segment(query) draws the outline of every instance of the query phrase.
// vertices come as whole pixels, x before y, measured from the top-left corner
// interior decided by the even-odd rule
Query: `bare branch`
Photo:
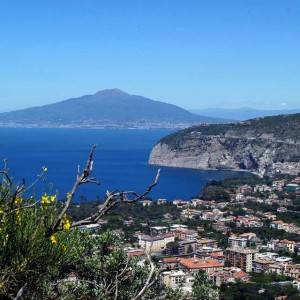
[[[148,261],[150,265],[150,271],[146,281],[143,287],[142,288],[134,298],[132,298],[132,300],[136,300],[141,299],[141,298],[145,293],[149,287],[153,285],[156,280],[156,277],[154,276],[156,268],[152,260],[151,255],[151,250],[148,252],[145,251],[147,258]],[[153,277],[155,277],[154,281],[153,278]]]
[[[78,172],[76,180],[70,193],[67,194],[67,198],[63,208],[62,210],[52,225],[50,230],[50,234],[51,234],[57,230],[60,224],[62,219],[64,216],[70,205],[79,186],[83,184],[87,183],[91,181],[95,182],[94,178],[90,178],[90,175],[92,171],[93,165],[93,160],[96,147],[96,145],[94,145],[91,150],[87,160],[86,165],[84,169],[81,174]],[[79,167],[78,170],[79,172]]]
[[[103,204],[99,205],[98,211],[92,215],[82,220],[73,223],[71,227],[75,227],[83,225],[93,224],[96,223],[113,208],[118,204],[122,202],[125,203],[132,203],[137,202],[144,199],[152,190],[158,183],[160,175],[160,169],[158,169],[157,173],[153,182],[147,187],[146,191],[141,194],[139,194],[133,191],[129,191],[121,192],[117,191],[111,192],[107,192]]]
[[[13,299],[13,300],[17,300],[22,297],[25,287],[26,289],[27,283],[25,283],[20,289],[17,294]]]

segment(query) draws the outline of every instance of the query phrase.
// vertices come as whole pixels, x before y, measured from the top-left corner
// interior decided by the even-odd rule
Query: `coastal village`
[[[217,286],[256,282],[260,278],[267,276],[274,279],[271,285],[291,286],[300,291],[300,176],[290,175],[279,178],[275,177],[267,183],[251,184],[239,184],[237,179],[234,187],[222,187],[222,192],[214,193],[208,200],[206,195],[188,200],[177,199],[170,202],[165,199],[150,200],[144,200],[137,204],[137,209],[141,212],[145,210],[163,210],[163,215],[157,219],[150,217],[149,221],[142,223],[134,216],[120,214],[123,228],[114,230],[117,234],[127,237],[128,243],[124,247],[129,257],[139,260],[141,264],[145,263],[147,253],[154,257],[160,272],[159,276],[161,284],[173,290],[180,290],[187,294],[191,292],[195,274],[200,270],[204,271],[213,285]],[[91,227],[87,226],[81,229],[94,230],[100,227],[107,226],[109,220],[102,220],[102,223]],[[262,288],[257,292],[262,294],[266,291]],[[283,295],[281,299],[289,299]],[[215,194],[216,199],[212,199]]]

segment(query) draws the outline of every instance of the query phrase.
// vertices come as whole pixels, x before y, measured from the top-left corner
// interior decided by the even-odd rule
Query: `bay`
[[[8,165],[15,182],[20,183],[24,178],[28,184],[36,179],[44,165],[49,169],[46,178],[35,186],[31,192],[38,197],[42,192],[56,193],[61,197],[70,190],[75,179],[78,164],[84,166],[87,156],[92,145],[96,143],[97,147],[94,165],[94,176],[101,181],[101,186],[82,186],[77,193],[77,200],[93,200],[97,198],[102,198],[106,190],[134,190],[140,193],[150,184],[154,177],[158,168],[147,163],[152,146],[162,137],[174,131],[163,129],[140,130],[120,129],[44,129],[0,128],[0,159],[8,159]],[[228,177],[243,176],[243,173],[223,170],[198,170],[175,168],[167,168],[163,167],[159,184],[150,195],[153,199],[160,198],[165,198],[169,200],[178,199],[189,199],[199,194],[207,182],[211,180],[220,180]]]

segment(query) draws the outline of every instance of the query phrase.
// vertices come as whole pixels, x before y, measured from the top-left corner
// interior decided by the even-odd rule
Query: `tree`
[[[212,285],[208,279],[207,275],[204,270],[199,270],[196,274],[194,278],[194,281],[192,289],[192,299],[197,300],[217,300],[218,298],[218,290]]]

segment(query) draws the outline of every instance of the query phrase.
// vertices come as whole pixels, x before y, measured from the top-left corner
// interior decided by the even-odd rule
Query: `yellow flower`
[[[50,240],[52,244],[57,244],[58,241],[56,236],[57,235],[53,234],[50,236]]]
[[[52,195],[54,196],[50,196],[50,202],[52,203],[56,202],[57,198],[56,195]]]
[[[41,198],[41,203],[42,205],[49,204],[56,202],[57,198],[56,195],[54,195],[50,196],[45,193]]]
[[[41,204],[48,204],[48,195],[45,193],[41,198]]]
[[[71,227],[71,223],[69,219],[68,220],[67,216],[64,216],[63,221],[62,219],[62,224],[63,230],[68,231],[69,231]]]
[[[62,251],[65,252],[66,250],[66,246],[64,245],[62,245]]]
[[[15,204],[21,204],[23,200],[22,197],[16,197],[15,202]]]

